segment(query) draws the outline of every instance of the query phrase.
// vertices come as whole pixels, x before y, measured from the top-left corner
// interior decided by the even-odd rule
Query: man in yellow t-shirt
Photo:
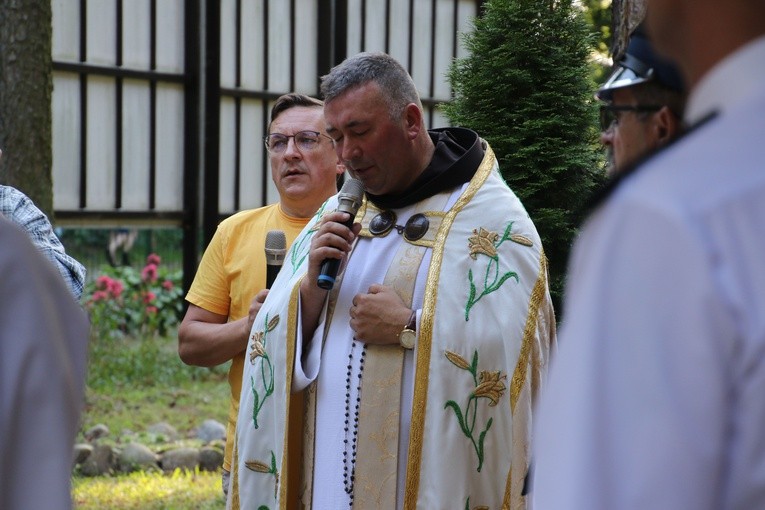
[[[337,193],[337,178],[345,170],[338,162],[331,139],[327,136],[322,101],[300,94],[287,94],[277,99],[273,107],[265,141],[269,155],[272,177],[280,197],[279,203],[252,210],[242,211],[221,222],[203,256],[193,283],[186,297],[189,306],[178,332],[180,357],[186,364],[210,367],[232,360],[229,372],[231,394],[223,470],[223,491],[227,491],[242,379],[244,355],[253,321],[266,296],[266,274],[265,239],[268,231],[279,230],[284,232],[289,246],[326,199]]]

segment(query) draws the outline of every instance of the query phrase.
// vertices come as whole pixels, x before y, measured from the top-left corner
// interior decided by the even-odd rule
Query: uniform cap
[[[632,86],[652,80],[670,89],[680,92],[684,91],[684,84],[679,72],[673,63],[657,55],[653,49],[641,25],[635,29],[631,37],[626,52],[616,64],[612,73],[604,84],[597,90],[596,97],[601,100],[610,101],[613,94],[612,90]]]

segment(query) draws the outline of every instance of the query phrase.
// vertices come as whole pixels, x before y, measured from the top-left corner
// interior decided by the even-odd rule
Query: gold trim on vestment
[[[315,415],[316,393],[316,382],[314,381],[303,390],[304,395],[303,418],[303,443],[304,447],[301,462],[301,471],[302,475],[301,482],[298,506],[299,509],[307,509],[311,508],[312,502],[312,496],[315,441]]]
[[[433,331],[433,318],[436,304],[438,284],[443,261],[445,240],[457,214],[469,203],[493,171],[496,161],[493,151],[487,144],[485,156],[474,176],[464,192],[444,217],[436,234],[427,280],[418,334],[417,353],[409,445],[409,452],[407,464],[406,483],[403,506],[403,510],[415,510],[419,488],[428,387],[428,375],[431,358],[431,351]]]
[[[396,508],[399,435],[399,420],[401,405],[401,388],[405,349],[398,345],[367,345],[365,366],[362,380],[358,428],[358,444],[355,458],[352,508],[362,510],[381,509]],[[412,303],[417,275],[427,249],[425,245],[416,246],[405,238],[400,242],[383,280],[383,284],[392,288],[407,307],[417,309]],[[424,208],[444,208],[448,202],[451,192],[443,192],[432,196],[418,204]],[[369,221],[370,213],[376,212],[369,208],[363,221]]]
[[[296,336],[298,320],[298,303],[301,277],[291,291],[289,307],[288,308],[286,339],[286,349],[285,410],[283,448],[283,454],[281,466],[282,482],[279,488],[280,494],[280,508],[283,510],[287,508],[288,500],[287,493],[289,482],[295,483],[295,487],[292,487],[292,492],[298,491],[299,482],[290,479],[288,446],[289,448],[290,406],[292,395],[291,389],[294,366],[295,348],[296,350],[295,342],[289,341],[289,339],[295,339],[295,341],[303,341]],[[296,474],[293,468],[292,475]],[[299,458],[292,461],[299,461]]]
[[[524,329],[522,345],[517,364],[510,385],[510,397],[511,415],[514,410],[517,402],[526,380],[531,347],[536,337],[540,305],[545,297],[547,282],[547,260],[544,252],[540,250],[540,259],[538,276],[530,296],[528,312]],[[506,486],[502,508],[510,508],[510,504],[512,484],[512,472],[513,468],[512,463],[507,475]]]
[[[530,298],[528,313],[523,335],[523,341],[518,361],[512,378],[510,395],[511,401],[511,411],[514,411],[515,406],[526,379],[528,364],[528,359],[530,355],[532,342],[535,338],[538,318],[539,308],[545,296],[547,267],[547,260],[543,251],[540,251],[540,261],[538,277],[533,288]]]
[[[232,454],[232,458],[229,491],[231,499],[231,505],[226,507],[232,510],[240,510],[239,486],[238,479],[238,435],[235,431]]]

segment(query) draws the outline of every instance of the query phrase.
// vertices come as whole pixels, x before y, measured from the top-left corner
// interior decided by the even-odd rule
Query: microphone
[[[266,269],[266,288],[270,289],[283,264],[286,252],[286,237],[284,232],[280,230],[272,230],[267,233],[265,243]]]
[[[354,179],[348,179],[342,187],[338,196],[338,206],[336,211],[346,212],[350,215],[349,219],[343,224],[350,229],[352,227],[355,216],[361,204],[364,192],[363,185],[360,180]],[[327,290],[331,290],[334,285],[340,265],[341,259],[330,258],[323,261],[317,281],[317,285],[321,288]]]

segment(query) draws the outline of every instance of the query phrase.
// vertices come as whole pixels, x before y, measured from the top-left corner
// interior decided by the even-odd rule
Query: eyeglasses
[[[663,107],[660,105],[622,105],[602,104],[600,107],[600,123],[602,131],[606,131],[619,124],[620,113],[625,112],[654,112],[658,111]]]
[[[286,151],[290,138],[294,138],[295,143],[300,151],[313,151],[319,144],[322,136],[332,140],[329,136],[313,131],[301,131],[292,135],[287,135],[279,133],[272,133],[264,137],[264,143],[268,152],[278,154]]]

